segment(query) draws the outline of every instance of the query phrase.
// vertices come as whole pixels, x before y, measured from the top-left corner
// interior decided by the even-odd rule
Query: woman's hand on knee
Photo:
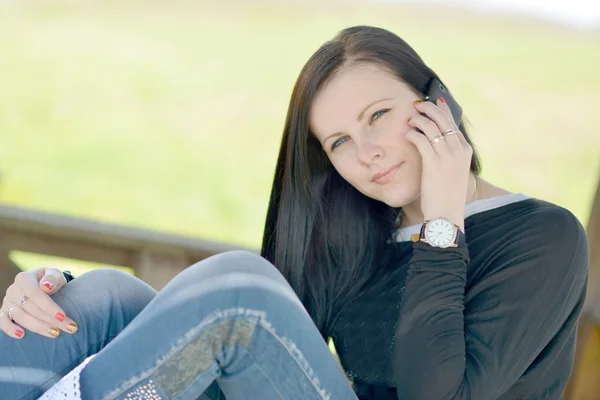
[[[18,273],[13,284],[8,288],[0,310],[0,329],[8,335],[15,338],[22,338],[27,330],[47,337],[54,338],[58,336],[61,330],[68,333],[75,333],[78,328],[74,321],[67,317],[64,311],[49,296],[60,290],[66,283],[66,279],[60,270],[53,268],[42,268],[34,270]]]

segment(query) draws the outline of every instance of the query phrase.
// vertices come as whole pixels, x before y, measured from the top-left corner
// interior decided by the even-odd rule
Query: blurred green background
[[[477,14],[446,7],[395,5],[360,1],[338,2],[295,1],[209,2],[176,1],[34,2],[0,2],[0,202],[255,247],[259,247],[272,177],[290,93],[299,71],[313,52],[340,29],[361,23],[390,29],[406,40],[445,81],[461,103],[471,124],[471,134],[483,160],[483,177],[508,190],[525,193],[565,206],[586,224],[600,171],[600,32],[574,29],[524,18]],[[28,258],[29,267],[47,260]]]

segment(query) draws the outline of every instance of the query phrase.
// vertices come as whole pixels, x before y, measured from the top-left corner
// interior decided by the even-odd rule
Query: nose
[[[384,156],[384,151],[382,147],[376,143],[368,140],[363,140],[356,144],[357,158],[362,164],[369,165],[376,161],[380,159]]]

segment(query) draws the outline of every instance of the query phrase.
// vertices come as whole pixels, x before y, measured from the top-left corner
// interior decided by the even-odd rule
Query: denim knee
[[[255,253],[244,250],[235,250],[217,254],[190,266],[181,275],[185,275],[185,279],[191,282],[197,281],[197,279],[208,279],[233,273],[248,273],[254,275],[258,275],[270,279],[291,289],[288,283],[278,269],[266,259]]]
[[[52,296],[53,300],[63,308],[67,314],[71,318],[80,326],[80,330],[91,330],[95,331],[91,336],[96,336],[95,340],[109,340],[119,334],[121,330],[139,314],[155,296],[157,292],[151,287],[139,279],[131,275],[114,268],[101,268],[86,273],[78,277]],[[107,336],[106,338],[96,337],[99,332]]]
[[[156,294],[156,290],[138,278],[115,268],[100,268],[87,272],[66,285],[62,292],[65,293],[71,288],[77,287],[78,291],[86,291],[89,299],[102,300],[108,299],[117,301],[138,303],[140,302],[147,303],[148,299],[152,299]]]

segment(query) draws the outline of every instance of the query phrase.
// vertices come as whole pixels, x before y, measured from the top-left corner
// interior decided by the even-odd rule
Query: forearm
[[[466,364],[464,310],[464,299],[468,253],[466,246],[448,249],[437,249],[422,243],[416,243],[408,272],[396,335],[395,355],[396,383],[399,391],[404,398],[421,399],[470,398],[464,385]]]

